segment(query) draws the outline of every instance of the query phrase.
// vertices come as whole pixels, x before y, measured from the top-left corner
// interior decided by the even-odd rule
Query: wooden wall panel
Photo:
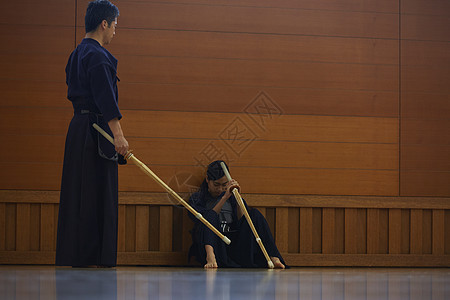
[[[0,4],[0,10],[6,12],[3,17],[2,23],[19,25],[23,24],[42,25],[74,26],[75,6],[76,0],[45,0],[45,2],[41,2],[30,0],[22,0],[20,1],[2,1]]]
[[[358,170],[310,169],[290,168],[292,169],[278,168],[236,169],[235,175],[243,186],[248,186],[245,191],[249,193],[302,194],[359,195],[373,195],[396,196],[398,187],[398,175],[396,171]],[[49,190],[56,190],[60,188],[60,181],[62,170],[62,164],[43,164],[29,163],[16,165],[8,163],[0,163],[0,166],[5,174],[11,174],[13,177],[6,177],[1,184],[1,188],[18,189]],[[120,191],[139,191],[164,192],[159,186],[134,165],[120,167],[119,172],[120,179],[119,186]],[[192,166],[184,167],[165,167],[148,165],[160,178],[167,182],[174,178],[174,174],[183,173],[192,174]],[[200,177],[203,172],[202,168],[197,168],[196,174]],[[285,179],[294,177],[299,181],[293,182]],[[270,173],[275,178],[266,178],[265,173]]]
[[[273,228],[278,247],[285,257],[288,264],[293,266],[312,265],[330,265],[415,266],[421,259],[423,266],[448,266],[450,259],[445,254],[445,229],[450,222],[446,222],[448,205],[444,205],[445,209],[410,209],[406,203],[403,209],[390,209],[388,222],[388,210],[375,208],[370,209],[353,207],[341,208],[326,207],[331,204],[325,197],[316,203],[324,208],[296,207],[293,201],[291,207],[279,208],[275,199],[270,204],[277,208],[258,207],[268,215],[269,227]],[[187,210],[171,205],[140,204],[121,204],[119,208],[119,264],[187,264],[187,251],[191,243],[189,231],[182,228],[182,218],[187,216]],[[9,249],[0,249],[0,263],[18,263],[21,256],[31,255],[35,258],[25,260],[30,263],[53,264],[56,240],[57,204],[34,204],[25,202],[0,203],[0,207],[6,207],[15,213],[9,221],[5,220],[5,224],[12,223],[12,226],[5,226],[5,239],[9,239]],[[15,196],[29,199],[33,192],[21,193],[10,193],[8,197]],[[33,249],[32,232],[37,233],[41,245]],[[325,248],[318,250],[315,240],[319,236]],[[37,226],[40,230],[33,229],[31,224],[43,219],[43,223]],[[303,233],[313,231],[307,238]],[[156,244],[149,248],[157,236]],[[310,239],[309,246],[302,243]],[[426,204],[427,199],[421,199],[422,204]],[[317,234],[315,229],[324,227]],[[189,229],[193,222],[188,221]],[[390,254],[386,254],[388,245]],[[322,215],[318,218],[320,211]]]
[[[205,4],[217,6],[224,5],[260,7],[274,7],[285,8],[308,9],[320,10],[323,9],[358,11],[395,13],[398,13],[398,7],[394,1],[382,0],[377,1],[373,0],[360,0],[362,1],[344,0],[337,1],[329,0],[318,1],[310,0],[297,1],[295,0],[280,0],[275,3],[270,0],[194,0],[196,1],[188,0],[164,0],[163,3],[186,3]],[[136,2],[149,2],[146,0],[133,0]],[[121,0],[117,0],[118,4]]]
[[[61,78],[65,78],[64,67],[67,61],[67,55],[55,54],[37,54],[33,55],[27,54],[4,54],[0,56],[0,62],[2,66],[3,73],[3,78],[7,77],[15,79],[34,80],[38,79],[40,80],[56,82],[61,81]],[[45,64],[41,63],[45,61]]]
[[[307,61],[321,63],[326,62],[330,63],[373,64],[398,65],[398,40],[353,38],[349,39],[344,39],[340,37],[324,36],[308,36],[302,35],[292,36],[269,34],[245,34],[225,32],[181,31],[161,31],[156,29],[140,30],[118,27],[113,41],[107,48],[119,58],[130,56],[173,57],[199,57],[213,59],[241,59],[261,61]],[[78,42],[84,37],[84,32],[78,31],[77,36]],[[121,64],[121,67],[129,67]]]
[[[346,168],[372,170],[396,170],[398,165],[397,157],[398,153],[397,145],[393,144],[328,143],[299,142],[267,141],[255,141],[248,149],[239,156],[239,166],[258,167],[265,161],[267,167],[315,168],[331,168],[335,169]],[[201,156],[202,150],[206,145],[205,140],[197,139],[135,138],[128,138],[129,143],[139,156],[151,164],[166,165],[196,164],[195,158]],[[0,150],[0,157],[4,157],[8,162],[32,162],[39,161],[47,163],[61,163],[63,159],[64,136],[8,135],[3,139],[5,143],[12,146],[7,149]],[[425,166],[439,166],[439,158],[445,158],[445,151],[434,160],[432,156],[419,157],[423,170],[429,170]],[[225,142],[219,139],[214,141],[222,146],[231,158],[232,153],[227,147]],[[21,143],[25,143],[27,148],[21,147]],[[39,151],[30,151],[30,149],[39,149]]]
[[[256,100],[262,90],[282,109],[284,114],[327,115],[352,116],[398,117],[398,93],[390,91],[349,90],[329,89],[313,89],[292,87],[286,88],[239,86],[205,85],[198,84],[184,85],[178,85],[148,82],[142,83],[130,83],[122,80],[119,87],[120,105],[123,109],[138,110],[177,111],[194,112],[200,111],[217,112],[243,112],[245,108]]]
[[[450,195],[450,191],[448,183],[450,179],[450,152],[448,146],[450,142],[448,131],[449,125],[449,105],[448,70],[450,66],[448,40],[449,42],[448,32],[450,28],[450,23],[448,17],[444,12],[448,10],[448,1],[435,1],[411,0],[402,5],[401,28],[401,88],[401,132],[400,159],[401,163],[400,182],[400,195],[429,196],[427,195],[446,196]]]
[[[450,23],[448,19],[448,15],[443,15],[407,14],[403,14],[401,18],[402,26],[402,30],[401,34],[403,39],[411,39],[433,41],[448,41],[448,33],[450,29]],[[440,3],[443,10],[446,5],[448,8],[448,4],[444,3]]]
[[[127,56],[120,58],[121,64],[131,67],[120,69],[120,78],[126,82],[136,82],[168,84],[197,85],[201,84],[210,85],[250,86],[269,87],[298,88],[360,90],[395,91],[398,87],[398,70],[397,66],[382,65],[334,64],[302,62],[295,62],[267,61],[263,62],[246,60],[226,60],[195,58],[176,58],[136,56]]]
[[[126,134],[132,137],[197,138],[218,138],[220,134],[226,138],[224,130],[235,125],[247,124],[248,132],[255,131],[253,135],[269,140],[285,141],[338,142],[380,143],[398,143],[398,121],[393,118],[374,118],[352,117],[322,116],[306,116],[283,115],[268,121],[266,128],[261,129],[251,118],[242,114],[175,112],[124,111],[123,126]],[[1,134],[12,133],[26,135],[36,128],[34,124],[39,124],[40,135],[65,135],[73,112],[71,109],[51,108],[35,113],[32,108],[23,108],[11,107],[7,109],[0,107],[0,111],[5,117],[0,120]],[[257,121],[263,118],[268,115],[261,114],[255,116]],[[208,124],[207,128],[204,124]]]
[[[182,5],[175,3],[169,3],[117,2],[121,11],[119,26],[127,28],[141,28],[181,30],[239,32],[244,33],[252,32],[265,33],[323,35],[329,35],[355,37],[397,38],[398,14],[384,14],[343,11],[313,10],[298,10],[261,7],[216,6],[191,4],[187,5]],[[85,5],[78,5],[78,14],[77,25],[83,24],[83,18],[85,10]]]

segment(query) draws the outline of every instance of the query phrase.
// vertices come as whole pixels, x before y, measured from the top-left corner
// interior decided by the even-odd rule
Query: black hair
[[[220,160],[216,160],[208,165],[207,170],[207,176],[208,180],[212,180],[214,181],[219,179],[226,175],[225,174],[222,168],[221,163],[223,162],[228,170],[229,170],[227,165],[224,161]]]
[[[223,162],[228,170],[229,170],[228,166],[227,165],[224,161],[220,160],[216,160],[208,165],[206,173],[208,180],[212,180],[214,181],[219,179],[226,175],[225,174],[221,166],[221,162]],[[208,185],[206,181],[206,179],[204,179],[199,189],[199,191],[201,195],[201,197],[203,197],[207,194],[208,190]]]
[[[98,26],[102,23],[103,19],[107,21],[109,28],[112,22],[119,16],[119,11],[117,7],[108,0],[96,0],[91,2],[90,2],[87,8],[85,19],[85,29],[86,33],[88,33],[96,30]]]

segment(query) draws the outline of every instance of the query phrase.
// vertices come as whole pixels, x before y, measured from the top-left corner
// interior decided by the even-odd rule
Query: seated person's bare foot
[[[207,262],[204,266],[205,269],[214,268],[218,268],[218,267],[215,257],[213,257],[207,256],[206,260]]]
[[[270,257],[274,265],[274,268],[277,269],[285,269],[285,266],[283,265],[278,257]]]
[[[215,256],[213,247],[210,245],[205,245],[206,257],[206,263],[204,266],[204,268],[208,269],[213,268],[218,268],[218,265]]]

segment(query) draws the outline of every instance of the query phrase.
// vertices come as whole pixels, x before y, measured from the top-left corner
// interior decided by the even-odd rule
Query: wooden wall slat
[[[150,219],[150,227],[149,234],[150,232],[149,241],[150,251],[159,251],[160,247],[160,207],[156,206],[151,206],[149,207]]]
[[[335,230],[336,240],[335,238],[336,252],[334,253],[345,253],[345,209],[340,208],[336,208],[335,211]]]
[[[380,253],[380,238],[381,234],[380,229],[380,209],[367,209],[367,254],[376,254]]]
[[[160,237],[159,244],[160,246],[159,251],[172,251],[172,238],[173,230],[172,232],[173,224],[173,207],[169,206],[163,206],[165,207],[160,207]]]
[[[410,222],[411,226],[410,249],[410,253],[413,254],[422,254],[423,252],[423,246],[422,242],[423,236],[423,210],[418,210],[414,209],[412,210],[411,211],[411,220]]]
[[[444,246],[445,250],[445,254],[450,254],[450,211],[446,209],[444,218],[445,234],[445,244]]]
[[[432,237],[433,233],[432,226],[432,210],[428,210],[424,209],[423,212],[423,224],[422,228],[423,236],[422,245],[423,253],[426,254],[432,254]]]
[[[16,230],[17,232],[16,225],[16,209],[17,205],[12,203],[10,204],[6,204],[5,211],[5,219],[6,217],[5,224],[6,231],[5,236],[5,250],[9,251],[17,249],[16,248]]]
[[[299,208],[300,220],[300,249],[299,253],[313,253],[313,208]]]
[[[266,208],[266,216],[265,216],[272,234],[273,234],[275,241],[276,239],[276,223],[275,225],[276,219],[276,215],[275,208]]]
[[[401,212],[401,253],[407,254],[411,254],[411,245],[410,241],[412,237],[411,236],[411,228],[412,230],[411,223],[411,212],[414,210],[410,210],[402,209]]]
[[[126,248],[125,246],[126,244],[125,240],[126,234],[126,227],[125,222],[126,224],[126,205],[119,205],[118,208],[118,242],[117,251],[120,252],[125,252]]]
[[[30,204],[30,250],[33,251],[39,251],[40,249],[40,237],[41,215],[41,204]]]
[[[289,219],[289,209],[287,208],[276,208],[275,211],[276,214],[275,219],[276,223],[275,226],[275,241],[277,245],[278,249],[281,253],[286,252],[288,252],[289,246],[289,233],[290,225],[289,223],[284,221]]]
[[[352,254],[361,254],[366,253],[367,236],[366,238],[367,225],[366,209],[358,209],[350,208],[345,210],[345,232],[344,236],[345,240],[345,253]]]
[[[135,252],[136,250],[136,206],[132,205],[127,205],[125,208],[125,251],[128,252]]]
[[[400,254],[401,252],[401,209],[389,209],[389,254]]]
[[[443,210],[432,210],[432,254],[441,255],[443,255],[445,251],[445,211]]]
[[[291,253],[300,253],[300,212],[299,208],[289,208],[288,211],[288,246],[288,252]]]
[[[313,220],[313,231],[312,236],[313,234],[312,243],[312,247],[313,253],[321,253],[322,251],[322,222],[323,218],[322,215],[322,209],[320,208],[313,208],[312,216]]]
[[[5,250],[6,234],[6,203],[0,203],[0,251],[4,251]]]
[[[335,234],[336,210],[332,208],[323,208],[322,211],[322,253],[329,254],[336,253],[336,239],[338,238]]]
[[[30,247],[30,241],[31,237],[30,232],[30,227],[31,209],[30,204],[17,204],[16,209],[16,251],[27,251],[31,250]]]
[[[148,206],[140,205],[136,205],[136,251],[149,251],[149,244],[148,246],[149,238],[148,240],[149,234],[149,210]]]
[[[56,238],[55,231],[57,227],[57,223],[55,223],[55,215],[58,211],[57,205],[51,204],[41,204],[41,222],[40,231],[41,229],[40,236],[41,236],[40,243],[40,251],[54,251],[56,248]]]

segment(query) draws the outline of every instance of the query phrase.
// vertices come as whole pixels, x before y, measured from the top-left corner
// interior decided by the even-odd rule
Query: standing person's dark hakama
[[[190,249],[189,253],[189,257],[194,256],[199,263],[206,264],[206,256],[205,245],[211,245],[214,249],[215,256],[218,267],[224,268],[231,267],[262,268],[267,268],[267,261],[258,245],[247,221],[244,217],[238,218],[237,208],[237,202],[233,195],[227,200],[228,204],[226,206],[230,214],[229,221],[232,223],[226,222],[227,217],[220,213],[218,214],[212,209],[223,195],[223,193],[217,197],[213,197],[208,191],[205,181],[198,192],[193,194],[189,200],[190,205],[197,211],[215,227],[231,239],[231,244],[227,245],[209,229],[191,214],[189,214],[194,223],[194,227],[192,231],[193,244]],[[244,201],[246,207],[254,225],[270,257],[275,257],[279,258],[282,264],[286,265],[277,248],[269,227],[265,218],[257,209],[249,209]]]
[[[85,38],[70,56],[66,69],[66,80],[68,87],[68,99],[72,102],[74,109],[74,116],[70,123],[66,140],[60,200],[57,237],[56,260],[56,265],[81,266],[97,265],[102,266],[115,266],[117,254],[118,184],[118,168],[117,155],[113,146],[94,130],[91,124],[96,123],[112,135],[108,122],[113,119],[122,117],[118,107],[117,78],[116,74],[117,60],[95,40]]]

